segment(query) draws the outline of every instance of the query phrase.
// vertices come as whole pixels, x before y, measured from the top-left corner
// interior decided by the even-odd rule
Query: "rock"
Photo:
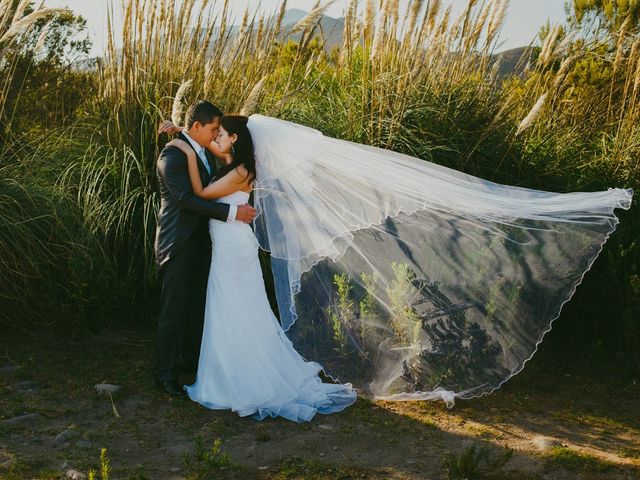
[[[68,429],[67,429],[56,435],[54,442],[58,445],[71,441],[79,437],[79,433],[76,431]]]
[[[169,471],[172,473],[180,473],[182,470],[182,468],[178,467],[174,467],[169,469]]]
[[[20,382],[15,385],[15,387],[18,391],[27,392],[31,392],[37,390],[37,383],[34,381],[26,380]]]
[[[549,437],[537,436],[532,439],[531,442],[538,450],[542,451],[546,451],[551,449],[555,447],[561,446],[561,443],[554,439]]]
[[[331,448],[333,449],[332,450],[336,451],[340,448],[336,446],[335,446]]]
[[[324,457],[325,455],[325,453],[321,452],[319,454],[320,457]]]
[[[412,465],[416,464],[416,460],[412,459],[408,459],[404,462],[407,464]]]
[[[66,477],[72,480],[84,480],[86,479],[86,475],[79,471],[72,469],[66,471]]]
[[[121,389],[120,385],[109,384],[105,383],[100,383],[102,384],[96,384],[95,387],[97,393],[100,394],[110,394],[112,395],[116,393]]]
[[[269,468],[269,466],[260,466],[256,468],[259,470],[268,470]]]
[[[37,423],[40,419],[40,414],[26,414],[20,416],[14,417],[10,419],[4,420],[1,423],[5,425],[21,426],[29,428],[35,428]]]
[[[334,431],[335,429],[336,428],[330,425],[324,424],[320,424],[319,427],[319,429],[330,431]]]
[[[76,442],[76,446],[80,448],[87,449],[92,447],[93,445],[90,441],[82,439],[81,439]]]

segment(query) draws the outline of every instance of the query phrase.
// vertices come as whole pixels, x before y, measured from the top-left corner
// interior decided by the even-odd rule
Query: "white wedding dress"
[[[255,420],[278,416],[297,422],[310,421],[317,412],[326,414],[340,411],[355,402],[357,395],[351,384],[335,384],[323,383],[317,374],[324,368],[319,363],[305,361],[296,351],[271,310],[266,293],[258,256],[258,242],[250,226],[238,221],[231,223],[210,219],[209,226],[213,247],[212,261],[208,280],[204,326],[196,383],[184,387],[191,399],[210,409],[230,409],[242,416],[252,415]],[[225,203],[238,205],[247,203],[249,194],[240,190],[218,200]]]

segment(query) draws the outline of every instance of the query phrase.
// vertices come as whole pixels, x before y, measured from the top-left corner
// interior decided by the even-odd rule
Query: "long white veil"
[[[260,115],[251,115],[248,125],[254,141],[257,165],[256,234],[262,248],[270,252],[281,323],[300,354],[323,365],[326,373],[341,381],[347,381],[377,398],[405,400],[442,399],[451,407],[455,397],[468,398],[491,392],[523,368],[595,259],[618,222],[614,208],[630,209],[633,190],[617,188],[599,192],[554,193],[501,185],[399,153],[325,137],[318,130]]]

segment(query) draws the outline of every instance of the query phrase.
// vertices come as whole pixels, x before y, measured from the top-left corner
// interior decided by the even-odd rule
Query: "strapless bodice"
[[[221,198],[217,199],[218,202],[233,205],[239,205],[246,204],[250,197],[250,193],[242,191],[237,191],[232,193]]]

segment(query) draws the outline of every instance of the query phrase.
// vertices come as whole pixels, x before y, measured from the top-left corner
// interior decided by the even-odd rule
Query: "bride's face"
[[[237,139],[237,135],[235,134],[230,135],[222,126],[220,126],[216,140],[216,142],[222,153],[230,153],[233,145]]]

